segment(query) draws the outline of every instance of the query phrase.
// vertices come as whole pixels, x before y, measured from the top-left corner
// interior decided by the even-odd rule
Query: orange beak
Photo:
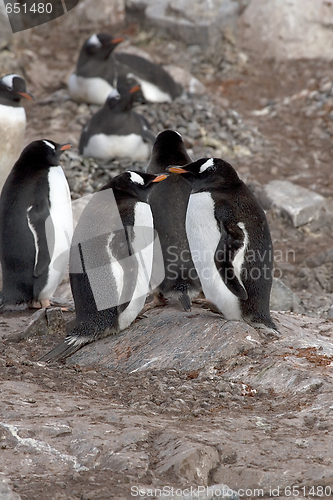
[[[121,37],[116,37],[111,40],[111,44],[118,44],[125,40],[125,38]]]
[[[34,100],[34,98],[32,94],[25,92],[18,92],[19,95],[29,100]]]
[[[166,174],[161,174],[163,175],[159,175],[151,182],[159,182],[164,180],[169,176]]]
[[[140,88],[140,85],[136,85],[134,86],[130,89],[129,93],[134,93],[140,90],[141,86]]]
[[[170,167],[168,168],[169,172],[179,174],[185,173],[189,173],[188,171],[180,167]]]
[[[65,145],[61,146],[60,150],[63,151],[70,149],[72,147],[71,144],[63,144]]]

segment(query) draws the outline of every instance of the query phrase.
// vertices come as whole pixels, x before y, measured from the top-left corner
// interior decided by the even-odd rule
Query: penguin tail
[[[114,323],[113,317],[103,311],[87,321],[84,321],[75,326],[72,331],[68,334],[63,342],[41,357],[38,361],[57,361],[62,360],[70,356],[84,346],[107,336],[117,333],[118,329],[117,324]]]
[[[38,361],[48,362],[53,361],[59,361],[64,359],[70,356],[79,350],[83,346],[93,342],[95,340],[94,337],[82,336],[69,334],[63,342],[41,357]]]
[[[191,311],[191,301],[190,297],[187,292],[183,291],[179,296],[178,299],[183,309],[187,312]]]

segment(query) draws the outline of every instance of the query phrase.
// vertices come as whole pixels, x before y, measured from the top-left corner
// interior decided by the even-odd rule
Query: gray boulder
[[[240,17],[239,31],[242,46],[247,49],[253,50],[262,57],[268,58],[273,57],[281,60],[285,59],[316,58],[333,60],[333,33],[331,28],[333,21],[333,4],[324,0],[275,0],[251,0],[248,6]]]

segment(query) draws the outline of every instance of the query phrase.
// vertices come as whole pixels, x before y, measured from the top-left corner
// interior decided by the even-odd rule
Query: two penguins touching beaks
[[[48,140],[36,141],[25,148],[5,183],[0,199],[0,256],[3,272],[3,288],[0,307],[31,304],[37,301],[42,303],[51,297],[66,271],[70,246],[69,272],[76,313],[75,323],[63,342],[40,359],[46,361],[66,358],[84,345],[122,330],[134,321],[144,306],[147,294],[153,289],[155,305],[176,298],[186,312],[190,309],[192,300],[202,293],[227,320],[243,320],[260,329],[265,336],[275,338],[280,336],[268,310],[272,280],[272,243],[265,213],[250,190],[241,180],[231,165],[218,158],[205,158],[193,162],[187,152],[181,136],[176,131],[166,130],[157,136],[146,173],[129,171],[115,177],[92,197],[83,212],[72,237],[71,229],[72,219],[68,185],[59,163],[59,155],[68,147]],[[25,250],[21,265],[17,266],[20,244]],[[170,267],[170,247],[176,248]],[[17,195],[14,201],[9,200],[14,189]],[[249,252],[257,258],[247,259]]]

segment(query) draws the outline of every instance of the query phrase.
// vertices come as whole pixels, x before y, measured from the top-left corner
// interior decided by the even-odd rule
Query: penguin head
[[[21,154],[17,164],[24,165],[24,168],[32,170],[35,169],[48,168],[59,165],[60,156],[62,152],[70,148],[71,144],[59,144],[53,141],[47,139],[30,142],[30,144],[25,147]]]
[[[165,171],[169,165],[184,165],[189,164],[192,160],[186,150],[181,134],[174,130],[164,130],[158,134],[154,143],[150,162],[147,171],[156,173]]]
[[[182,167],[172,166],[168,168],[169,172],[183,175],[185,179],[193,185],[193,189],[194,191],[212,188],[229,189],[238,185],[242,182],[240,179],[234,168],[227,162],[219,158],[203,158],[188,164]]]
[[[7,101],[15,103],[19,103],[22,97],[30,100],[34,97],[26,91],[26,84],[24,79],[16,74],[8,74],[10,75],[3,76],[0,80],[0,97]]]
[[[105,104],[109,109],[114,110],[116,109],[121,112],[125,111],[129,111],[133,106],[134,101],[136,93],[140,91],[141,87],[137,85],[132,85],[123,87],[121,94],[115,89],[112,90],[107,99]]]
[[[104,186],[100,191],[111,188],[116,191],[136,198],[140,201],[146,202],[150,191],[154,187],[155,183],[162,181],[167,177],[167,174],[160,175],[156,175],[135,171],[126,171],[116,176]]]
[[[91,35],[85,42],[82,48],[80,56],[82,55],[90,57],[101,60],[107,60],[111,53],[118,44],[125,39],[122,37],[113,37],[108,34],[102,33]]]

